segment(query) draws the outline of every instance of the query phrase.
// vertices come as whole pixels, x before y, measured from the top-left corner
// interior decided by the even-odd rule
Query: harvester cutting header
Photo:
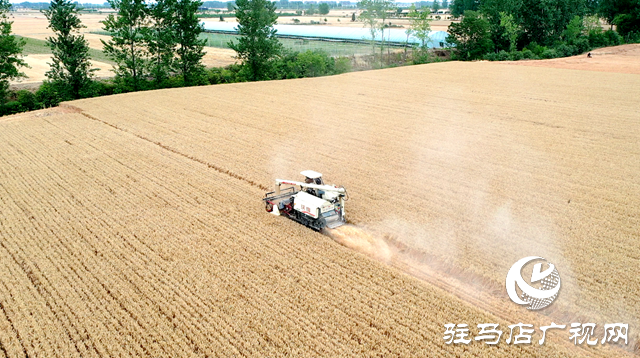
[[[344,206],[344,202],[349,199],[345,188],[324,184],[321,173],[310,170],[300,172],[305,178],[305,182],[276,179],[275,186],[275,191],[266,193],[264,200],[266,207],[266,211],[272,214],[284,216],[289,218],[315,230],[319,231],[326,227],[333,229],[346,223]],[[281,190],[283,184],[291,186]]]

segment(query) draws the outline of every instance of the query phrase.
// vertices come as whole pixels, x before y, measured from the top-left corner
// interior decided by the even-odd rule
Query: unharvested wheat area
[[[633,356],[633,341],[627,346],[575,347],[567,330],[552,332],[542,347],[537,332],[531,345],[445,345],[443,337],[445,323],[468,323],[474,335],[478,323],[499,323],[502,328],[520,322],[542,325],[573,322],[630,323],[630,337],[637,334],[640,311],[640,145],[640,75],[479,62],[469,63],[448,62],[319,78],[150,91],[68,102],[57,108],[0,118],[0,356],[63,357],[88,356],[256,356],[454,356],[519,357]],[[297,179],[304,168],[320,171],[327,181],[345,186],[351,195],[346,207],[349,224],[333,232],[317,233],[287,219],[266,214],[260,200],[276,178]],[[515,260],[532,255],[544,257],[558,266],[564,285],[557,301],[542,313],[532,313],[510,302],[504,291],[504,277]]]

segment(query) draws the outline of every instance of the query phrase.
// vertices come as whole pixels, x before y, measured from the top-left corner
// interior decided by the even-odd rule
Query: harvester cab
[[[322,178],[322,174],[311,170],[306,170],[299,173],[305,177],[305,183],[308,184],[324,185]],[[319,190],[312,188],[306,187],[305,191],[310,194],[322,198],[324,191]]]
[[[320,173],[310,170],[305,170],[300,173],[305,177],[305,181],[301,182],[276,179],[275,191],[266,193],[264,199],[266,211],[275,215],[285,216],[315,230],[319,231],[326,227],[335,228],[343,225],[346,221],[345,216],[344,203],[348,198],[346,189],[332,185],[325,185]],[[283,184],[292,186],[281,189]]]

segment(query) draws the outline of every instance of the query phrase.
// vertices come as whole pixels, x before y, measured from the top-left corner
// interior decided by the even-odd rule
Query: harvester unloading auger
[[[325,185],[322,179],[322,174],[311,170],[305,170],[300,173],[307,179],[303,182],[276,179],[275,186],[275,191],[266,193],[263,200],[269,213],[287,217],[315,230],[319,231],[326,227],[333,229],[346,224],[344,202],[349,199],[345,188],[332,185]],[[281,190],[281,184],[292,186]],[[301,187],[298,191],[296,186]]]

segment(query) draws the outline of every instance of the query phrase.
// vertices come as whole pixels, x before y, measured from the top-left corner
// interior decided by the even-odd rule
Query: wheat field
[[[446,345],[443,339],[444,323],[470,324],[499,323],[501,327],[520,322],[541,324],[579,318],[601,324],[622,321],[633,325],[639,318],[640,125],[636,99],[640,97],[640,76],[493,64],[453,62],[319,78],[153,91],[75,101],[58,108],[0,118],[0,309],[0,356],[222,356],[559,356],[624,356],[632,353],[615,346],[575,347],[564,331],[553,332],[545,345]],[[264,212],[260,199],[276,178],[297,179],[302,169],[312,169],[349,190],[348,228],[324,235]],[[550,311],[537,315],[514,305],[504,295],[504,276],[513,262],[532,253],[558,265],[564,289]],[[371,242],[356,241],[359,232]]]

